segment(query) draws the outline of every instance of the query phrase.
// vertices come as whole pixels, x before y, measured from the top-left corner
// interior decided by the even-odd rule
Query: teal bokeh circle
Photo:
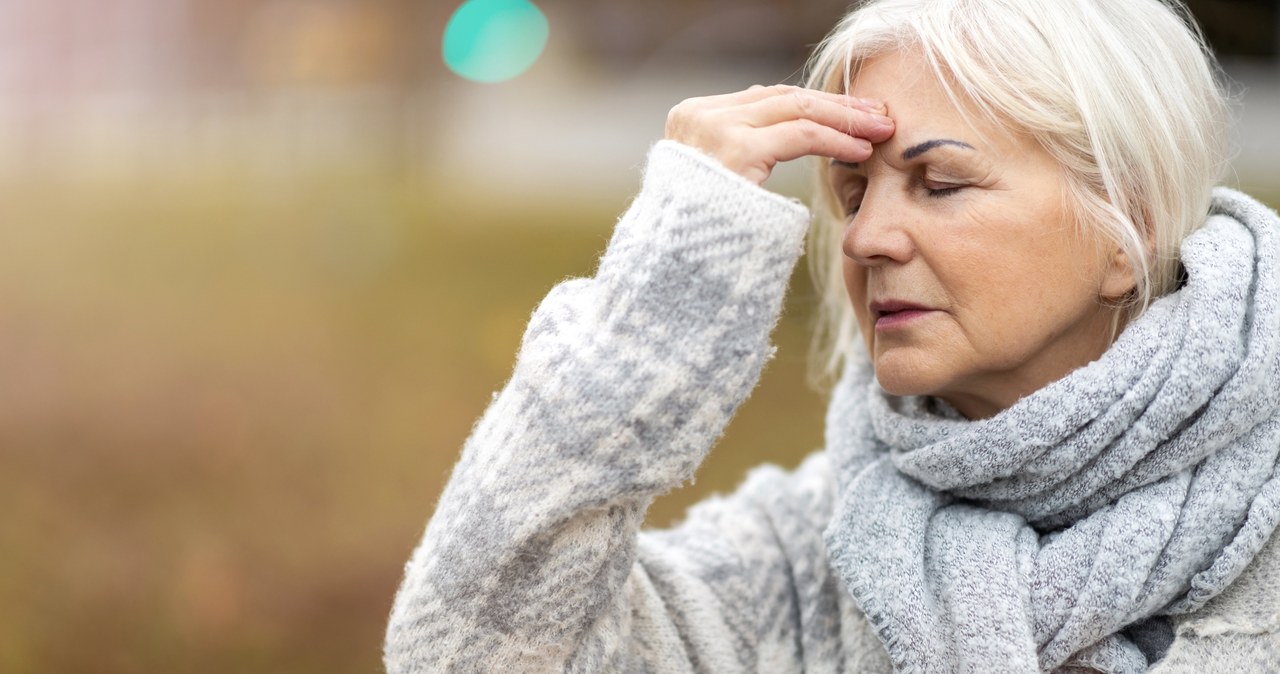
[[[459,76],[476,82],[499,82],[516,77],[533,65],[541,54],[546,44],[549,32],[548,23],[543,13],[529,0],[469,0],[456,10],[446,27],[443,43],[443,55],[446,65]]]

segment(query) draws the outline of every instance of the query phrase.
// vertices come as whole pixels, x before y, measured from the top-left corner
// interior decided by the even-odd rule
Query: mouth
[[[886,330],[905,326],[938,311],[933,308],[901,300],[887,300],[870,303],[869,307],[873,315],[876,330]]]

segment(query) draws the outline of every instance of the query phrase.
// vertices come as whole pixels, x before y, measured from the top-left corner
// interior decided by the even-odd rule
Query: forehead
[[[910,128],[922,124],[966,125],[965,119],[958,111],[930,65],[917,49],[887,53],[864,61],[854,74],[848,93],[854,96],[885,101],[890,116],[894,117],[900,128]]]
[[[1007,124],[998,124],[979,112],[977,105],[960,90],[953,88],[955,96],[950,95],[934,69],[919,50],[915,48],[883,54],[863,61],[854,71],[848,91],[850,95],[884,101],[888,115],[895,120],[897,132],[885,145],[889,147],[909,147],[927,139],[940,137],[960,139],[999,156],[1027,150],[1026,144],[1035,142]]]

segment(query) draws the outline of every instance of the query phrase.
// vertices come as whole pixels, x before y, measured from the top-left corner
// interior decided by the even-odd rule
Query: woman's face
[[[849,94],[883,101],[896,123],[895,136],[875,146],[872,157],[859,165],[832,164],[831,177],[836,196],[851,214],[843,234],[844,274],[848,292],[881,386],[892,395],[937,395],[970,418],[986,418],[1013,404],[1016,400],[1098,357],[1108,346],[1115,309],[1103,305],[1100,298],[1121,296],[1134,284],[1124,257],[1092,235],[1093,228],[1072,224],[1064,207],[1064,183],[1058,165],[1037,142],[977,115],[962,117],[919,54],[909,52],[872,59],[861,68]]]

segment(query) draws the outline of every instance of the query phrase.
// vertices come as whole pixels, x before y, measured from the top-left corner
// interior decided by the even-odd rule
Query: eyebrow
[[[962,141],[949,139],[933,139],[918,144],[904,150],[901,156],[904,161],[910,160],[937,147],[947,145],[951,145],[969,149],[975,149],[971,145]]]
[[[913,159],[939,146],[950,145],[970,149],[974,149],[972,145],[962,141],[950,139],[932,139],[918,144],[904,150],[901,156],[904,161]],[[848,162],[836,159],[832,159],[830,166],[837,167],[835,166],[851,169],[857,169],[861,167],[857,162]]]

